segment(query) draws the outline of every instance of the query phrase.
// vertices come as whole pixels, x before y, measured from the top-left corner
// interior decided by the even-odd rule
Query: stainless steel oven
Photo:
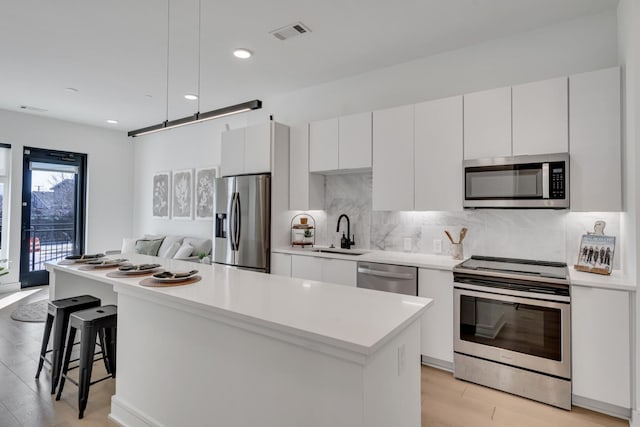
[[[464,194],[463,207],[470,208],[569,208],[569,153],[564,153],[554,154],[466,160],[464,164]]]
[[[454,269],[454,367],[456,377],[483,384],[567,409],[571,408],[571,344],[570,297],[566,265],[561,263],[482,257],[472,257]]]

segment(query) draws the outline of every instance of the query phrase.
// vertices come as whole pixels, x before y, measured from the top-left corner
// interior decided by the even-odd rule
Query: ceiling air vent
[[[307,33],[312,32],[307,26],[300,22],[299,22],[276,29],[270,32],[273,36],[280,40],[284,40]]]
[[[36,107],[23,105],[20,105],[19,108],[23,110],[25,110],[42,113],[45,112],[49,111],[48,110]]]

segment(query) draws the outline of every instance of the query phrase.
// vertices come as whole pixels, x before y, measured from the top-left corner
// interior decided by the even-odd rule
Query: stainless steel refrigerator
[[[213,261],[219,264],[268,273],[270,269],[269,255],[270,249],[270,235],[271,187],[271,178],[268,173],[258,175],[248,175],[219,178],[214,181],[214,222]]]

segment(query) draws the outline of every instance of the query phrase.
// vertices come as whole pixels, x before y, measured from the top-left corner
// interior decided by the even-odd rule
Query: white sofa
[[[132,253],[143,253],[160,257],[178,259],[198,262],[203,251],[207,257],[211,257],[212,245],[212,239],[175,235],[145,235],[137,238],[124,238],[122,247],[120,251],[108,251],[108,253],[119,253],[123,254]],[[156,247],[158,252],[153,253]]]

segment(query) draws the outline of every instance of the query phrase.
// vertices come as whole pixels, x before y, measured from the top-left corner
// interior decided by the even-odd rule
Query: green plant
[[[201,252],[200,252],[198,256],[200,260],[201,260],[207,256],[207,254],[203,251]]]
[[[306,238],[310,238],[312,237],[312,233],[311,230],[305,230],[304,233],[304,237]]]

